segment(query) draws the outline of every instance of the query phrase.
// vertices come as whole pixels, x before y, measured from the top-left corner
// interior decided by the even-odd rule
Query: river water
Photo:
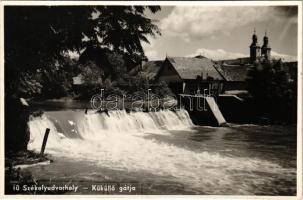
[[[191,121],[186,111],[182,110],[174,112],[168,111],[152,112],[148,113],[140,112],[127,113],[123,111],[112,111],[108,113],[96,114],[90,111],[85,115],[84,110],[67,110],[63,111],[47,111],[40,117],[34,118],[29,122],[31,137],[28,148],[37,152],[40,150],[46,127],[51,129],[45,152],[55,161],[49,165],[29,167],[28,169],[41,184],[76,184],[79,188],[76,194],[102,194],[102,192],[93,190],[91,185],[99,185],[105,183],[135,183],[139,194],[196,194],[221,195],[296,195],[296,126],[264,126],[249,124],[231,124],[227,127],[194,126]],[[73,191],[68,194],[75,194]]]

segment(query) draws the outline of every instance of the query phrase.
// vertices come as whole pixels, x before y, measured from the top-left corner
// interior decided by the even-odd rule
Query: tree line
[[[146,15],[147,12],[155,13],[162,9],[158,6],[17,6],[5,6],[5,14],[5,81],[6,85],[5,92],[6,96],[25,97],[31,97],[41,94],[53,94],[53,97],[58,97],[63,95],[71,86],[71,76],[83,69],[83,65],[78,68],[78,63],[73,62],[68,56],[68,52],[76,52],[80,55],[86,48],[100,48],[109,53],[111,57],[116,55],[126,58],[125,62],[129,65],[137,65],[142,59],[146,59],[142,46],[142,42],[149,43],[148,36],[155,36],[161,34],[155,20],[150,19]],[[118,69],[123,72],[124,69]],[[127,67],[127,65],[121,67]]]

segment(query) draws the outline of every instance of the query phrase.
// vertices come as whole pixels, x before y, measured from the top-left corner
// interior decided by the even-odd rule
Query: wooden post
[[[43,156],[47,141],[50,130],[48,127],[45,132],[45,133],[42,145],[41,149],[40,156]]]

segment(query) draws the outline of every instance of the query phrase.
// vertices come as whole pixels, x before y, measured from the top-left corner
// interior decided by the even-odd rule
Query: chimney
[[[141,60],[141,67],[140,65],[141,69],[142,70],[144,65],[145,65],[148,60],[146,57],[142,59]]]

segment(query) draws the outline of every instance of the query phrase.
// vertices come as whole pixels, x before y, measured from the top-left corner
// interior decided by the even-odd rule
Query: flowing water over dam
[[[142,194],[205,194],[222,195],[226,194],[243,195],[295,195],[296,191],[296,127],[245,125],[238,125],[232,124],[228,127],[220,127],[194,126],[185,110],[178,111],[140,112],[111,111],[107,113],[97,113],[89,112],[85,115],[84,110],[67,110],[63,111],[47,111],[40,117],[33,118],[29,123],[31,133],[28,148],[35,151],[40,151],[45,129],[50,128],[50,132],[45,152],[51,156],[54,162],[46,166],[37,166],[28,168],[38,180],[51,180],[55,182],[72,182],[84,187],[89,187],[92,183],[105,182],[136,182],[142,185]],[[80,189],[79,193],[92,193]]]

